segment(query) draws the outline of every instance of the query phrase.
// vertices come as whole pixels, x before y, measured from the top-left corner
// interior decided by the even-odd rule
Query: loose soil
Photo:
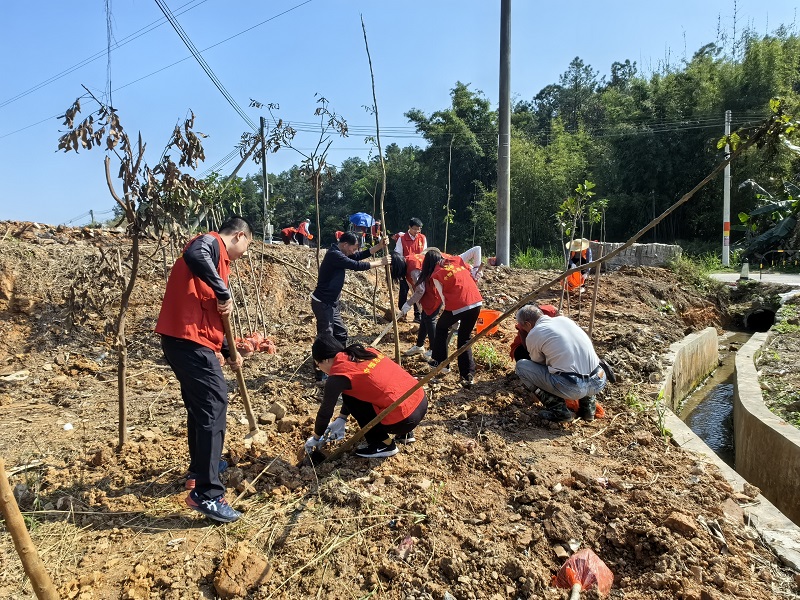
[[[130,244],[124,234],[6,222],[0,226],[0,449],[31,533],[62,598],[98,599],[269,598],[511,599],[567,597],[550,583],[567,556],[583,546],[593,549],[615,574],[611,598],[647,599],[798,598],[796,584],[743,520],[741,508],[758,490],[736,493],[713,465],[669,443],[653,422],[665,351],[671,343],[700,328],[725,324],[723,287],[696,288],[663,268],[627,269],[601,277],[592,333],[598,352],[615,367],[619,381],[600,396],[607,418],[556,426],[537,418],[540,406],[515,377],[507,349],[515,333],[510,319],[476,346],[479,368],[473,389],[460,389],[455,371],[429,390],[430,408],[414,443],[390,459],[370,460],[348,455],[331,464],[298,466],[298,451],[310,432],[321,394],[313,384],[309,349],[315,332],[308,296],[315,279],[314,250],[298,247],[257,245],[232,273],[241,330],[259,329],[277,345],[277,354],[255,353],[244,366],[250,397],[269,442],[246,448],[248,426],[232,374],[226,445],[228,499],[245,514],[235,525],[215,526],[183,505],[187,455],[184,412],[176,380],[164,362],[153,329],[173,251],[152,241],[144,244],[142,268],[128,315],[128,444],[116,452],[118,402],[113,327],[120,294],[114,271],[126,265]],[[368,343],[383,328],[382,307],[389,304],[382,273],[348,274],[346,288],[378,305],[344,295],[342,310],[352,338]],[[487,267],[480,283],[486,307],[503,311],[556,274]],[[0,598],[34,598],[8,533],[0,528]],[[586,327],[590,326],[592,287],[561,310]],[[400,348],[413,344],[415,324],[400,323]],[[402,362],[413,375],[424,375],[426,366],[418,357]],[[539,293],[539,301],[559,305],[558,285]],[[395,344],[390,332],[379,347],[390,354]],[[724,545],[707,528],[715,522],[724,534]]]

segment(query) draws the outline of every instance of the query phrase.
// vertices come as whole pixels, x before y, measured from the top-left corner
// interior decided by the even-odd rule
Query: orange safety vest
[[[422,233],[418,233],[413,240],[408,233],[399,234],[403,251],[402,253],[405,258],[412,254],[417,254],[423,252],[425,247],[426,239]]]
[[[297,228],[297,232],[306,237],[310,237],[309,231],[308,229],[308,225],[305,221],[301,223],[300,223]]]
[[[440,282],[442,290],[445,309],[452,312],[471,305],[479,303],[483,300],[476,283],[471,276],[471,267],[458,255],[444,259],[444,264],[437,266],[430,278]]]
[[[376,415],[403,395],[417,383],[416,379],[401,367],[374,348],[368,348],[378,356],[370,360],[353,361],[346,352],[337,353],[328,376],[340,375],[348,378],[352,388],[342,393],[373,405]],[[402,421],[414,412],[424,398],[424,390],[420,388],[383,419],[381,424],[390,425]]]
[[[223,343],[224,333],[221,316],[217,308],[217,299],[212,288],[192,273],[181,255],[175,262],[169,277],[158,320],[155,329],[156,333],[192,341],[216,351],[220,351]],[[225,244],[217,232],[208,232],[218,240],[220,248],[220,259],[216,268],[223,282],[228,285],[230,261]],[[188,242],[184,248],[184,252],[199,236],[205,234],[200,234]]]

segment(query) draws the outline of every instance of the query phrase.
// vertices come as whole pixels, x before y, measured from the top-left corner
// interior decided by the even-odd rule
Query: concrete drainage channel
[[[767,338],[764,332],[751,337],[736,354],[733,378],[734,398],[734,426],[736,445],[735,463],[752,484],[763,490],[753,505],[744,507],[745,521],[755,527],[762,539],[786,566],[800,572],[800,529],[787,515],[800,522],[800,458],[800,432],[774,415],[764,406],[754,360]],[[748,481],[724,461],[673,412],[702,380],[718,367],[718,337],[714,327],[690,335],[671,346],[663,386],[663,400],[668,408],[665,415],[665,427],[670,430],[677,445],[702,455],[706,461],[716,465],[737,492],[741,492]],[[771,497],[786,513],[781,512],[766,496]]]

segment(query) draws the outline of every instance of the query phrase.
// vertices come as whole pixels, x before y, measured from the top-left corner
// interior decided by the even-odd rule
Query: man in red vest
[[[413,254],[422,254],[427,248],[427,241],[425,235],[421,233],[422,225],[422,221],[415,217],[410,219],[409,224],[408,232],[398,234],[394,251],[405,258]],[[402,310],[402,308],[408,298],[409,286],[405,278],[401,278],[399,284],[398,308]],[[420,308],[415,304],[414,307],[414,321],[420,323]]]
[[[228,285],[230,262],[243,256],[252,240],[253,228],[243,217],[233,217],[224,223],[219,231],[199,235],[189,241],[171,271],[155,331],[160,334],[164,355],[180,384],[182,398],[188,414],[187,429],[190,463],[186,487],[191,490],[185,501],[189,507],[218,522],[233,522],[242,515],[225,501],[225,488],[220,481],[219,473],[227,468],[227,463],[221,459],[226,427],[227,387],[216,352],[220,352],[233,370],[241,368],[241,355],[237,361],[231,361],[225,337],[221,316],[232,313],[233,303]]]

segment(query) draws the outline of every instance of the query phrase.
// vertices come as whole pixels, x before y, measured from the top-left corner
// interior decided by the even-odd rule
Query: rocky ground
[[[118,271],[127,269],[128,240],[120,233],[62,229],[19,223],[0,223],[0,450],[33,539],[62,598],[313,598],[468,599],[565,598],[550,582],[569,555],[581,548],[592,548],[615,574],[611,598],[647,599],[798,598],[798,584],[743,521],[741,508],[758,492],[735,493],[714,467],[672,445],[654,423],[663,356],[669,344],[700,327],[726,325],[730,298],[725,287],[684,280],[665,269],[627,269],[601,278],[592,328],[597,350],[615,366],[619,381],[600,396],[607,418],[554,426],[537,418],[539,407],[517,380],[506,352],[514,332],[510,320],[475,347],[480,369],[474,389],[460,389],[454,372],[429,391],[430,409],[414,444],[388,460],[369,460],[351,456],[315,467],[298,463],[298,450],[310,432],[321,392],[313,386],[309,350],[315,328],[308,301],[315,270],[313,249],[257,245],[233,273],[241,330],[258,329],[276,343],[277,354],[255,353],[244,366],[250,398],[269,441],[246,447],[247,423],[233,377],[226,448],[228,499],[246,515],[235,524],[218,527],[185,509],[183,484],[187,462],[184,415],[177,383],[162,358],[153,330],[172,250],[148,241],[128,317],[128,443],[116,453],[118,412],[116,359],[112,331],[119,300]],[[389,304],[383,279],[373,273],[349,275],[346,287],[361,297],[345,296],[344,316],[352,336],[368,343],[383,326],[381,307]],[[487,308],[504,310],[555,274],[489,267],[480,283]],[[0,528],[0,598],[34,598],[8,533]],[[589,327],[592,289],[563,306],[561,311]],[[401,348],[413,344],[413,322],[400,323]],[[560,304],[557,285],[539,293],[539,301]],[[403,363],[416,376],[426,372],[419,358]],[[391,333],[380,347],[393,353]],[[724,533],[724,544],[710,532],[717,527]]]

